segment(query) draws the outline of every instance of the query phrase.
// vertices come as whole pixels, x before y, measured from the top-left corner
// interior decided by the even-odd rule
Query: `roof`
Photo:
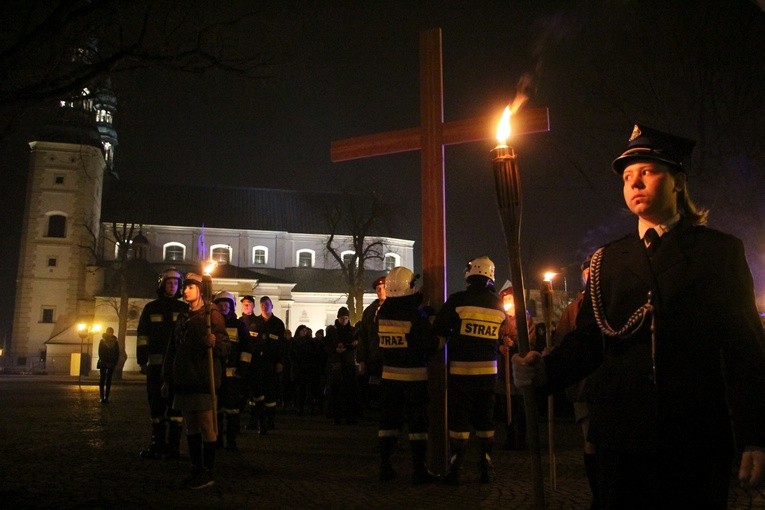
[[[225,228],[240,230],[254,230],[281,231],[293,233],[327,233],[329,229],[325,214],[348,196],[337,192],[302,191],[275,189],[232,187],[213,187],[121,181],[115,181],[104,193],[101,221],[191,227]],[[367,234],[377,237],[385,236],[378,227]],[[189,207],[189,197],[194,199],[195,207]],[[336,232],[347,235],[352,232]]]

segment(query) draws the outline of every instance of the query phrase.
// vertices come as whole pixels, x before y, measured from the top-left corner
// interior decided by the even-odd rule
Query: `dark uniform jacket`
[[[763,330],[755,305],[752,277],[747,265],[741,241],[732,236],[682,220],[662,237],[658,250],[650,260],[641,240],[634,234],[605,246],[599,271],[593,265],[583,305],[577,319],[577,327],[546,359],[549,391],[557,391],[582,378],[600,366],[599,376],[589,389],[592,403],[590,442],[624,452],[657,448],[730,448],[732,419],[739,448],[748,445],[765,447],[765,357],[763,353]],[[647,293],[652,291],[655,308],[656,345],[654,382],[649,316],[636,334],[628,338],[603,337],[596,322],[590,289],[595,284],[602,295],[602,315],[615,330],[621,329],[632,313],[646,302]]]
[[[489,288],[471,284],[466,290],[451,294],[433,322],[433,334],[447,339],[450,373],[456,373],[454,362],[481,363],[486,367],[488,362],[492,362],[495,369],[491,373],[496,374],[496,363],[502,326],[506,317],[501,301]],[[462,375],[487,375],[485,367],[474,370],[467,365]]]
[[[257,315],[250,329],[250,334],[253,339],[252,348],[253,360],[251,364],[257,378],[266,377],[276,377],[276,365],[284,362],[285,351],[283,350],[285,326],[282,320],[273,315],[266,321],[261,315]],[[252,337],[253,332],[257,335]]]
[[[172,385],[175,392],[180,394],[203,393],[210,393],[208,351],[205,339],[207,331],[205,308],[199,310],[182,313],[178,318],[172,340],[169,344],[162,371],[162,380]],[[229,351],[229,338],[226,331],[224,318],[215,305],[211,305],[210,315],[211,325],[211,332],[216,336],[216,343],[213,349],[215,380],[215,387],[219,389],[221,381],[221,359],[226,359]]]
[[[179,315],[188,311],[188,304],[173,297],[167,297],[163,296],[146,304],[140,317],[137,332],[137,361],[139,365],[162,366],[163,358],[174,329],[175,323]]]
[[[227,358],[223,360],[226,373],[225,377],[235,377],[239,379],[245,379],[252,360],[252,354],[253,350],[252,341],[247,327],[241,320],[237,319],[234,313],[224,317],[226,329],[230,343],[230,349]]]
[[[410,299],[406,297],[386,299],[378,313],[378,342],[380,354],[383,363],[382,378],[387,379],[408,381],[415,380],[427,380],[427,365],[429,357],[438,349],[437,339],[431,335],[430,321],[416,305],[422,300],[420,295],[415,299]]]
[[[378,348],[377,323],[376,319],[381,305],[379,299],[376,299],[364,309],[358,333],[359,343],[357,351],[357,358],[359,362],[364,362],[367,366],[367,372],[371,375],[379,376],[381,368],[381,357]]]

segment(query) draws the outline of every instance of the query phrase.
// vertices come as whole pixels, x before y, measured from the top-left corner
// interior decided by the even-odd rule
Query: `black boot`
[[[391,457],[396,445],[397,439],[395,436],[385,436],[383,437],[379,437],[379,445],[381,458],[380,477],[380,481],[388,481],[393,479],[397,475],[393,469],[391,461]]]
[[[236,441],[238,435],[240,424],[240,414],[226,414],[226,449],[232,451],[237,451],[238,449]]]
[[[445,475],[443,479],[443,482],[448,485],[459,485],[460,481],[460,470],[464,460],[465,450],[464,452],[465,441],[451,441],[450,443],[451,455],[448,467]]]
[[[164,451],[166,442],[165,440],[166,434],[166,422],[163,420],[152,422],[151,443],[149,447],[141,451],[139,455],[143,458],[148,459],[160,459]]]
[[[494,470],[491,461],[491,456],[493,444],[493,438],[482,438],[480,444],[480,452],[481,456],[479,462],[480,483],[485,484],[492,483],[494,476]]]
[[[432,483],[438,480],[438,476],[429,471],[426,462],[427,444],[427,440],[410,440],[410,445],[412,457],[413,473],[412,478],[414,485],[427,484]]]
[[[183,427],[183,422],[181,417],[174,417],[176,416],[170,418],[168,428],[168,438],[164,450],[164,458],[170,460],[175,460],[180,458],[180,443]]]
[[[597,461],[596,454],[592,453],[584,453],[583,455],[584,465],[589,485],[593,496],[591,506],[591,510],[595,510],[599,508],[599,493],[597,477]]]

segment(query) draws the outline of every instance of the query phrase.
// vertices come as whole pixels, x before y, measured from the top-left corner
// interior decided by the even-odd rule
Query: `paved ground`
[[[476,449],[473,444],[465,466],[465,483],[458,487],[410,485],[408,448],[405,444],[394,457],[399,479],[383,484],[377,480],[376,424],[366,420],[357,425],[334,426],[324,417],[301,417],[280,408],[275,431],[267,437],[245,432],[240,438],[240,453],[219,450],[216,460],[216,483],[212,488],[196,491],[183,488],[179,482],[187,473],[189,461],[185,454],[180,461],[149,461],[139,458],[138,451],[147,444],[149,434],[148,413],[142,380],[131,376],[114,384],[111,404],[99,405],[97,384],[94,378],[84,378],[80,386],[76,378],[47,376],[0,376],[0,508],[228,508],[232,509],[309,508],[408,508],[518,508],[532,508],[529,455],[524,452],[495,451],[496,480],[492,485],[480,485],[475,478]],[[550,490],[547,459],[543,457],[546,505],[551,509],[588,509],[589,494],[581,465],[578,432],[570,420],[562,419],[556,425],[558,472],[558,490]],[[734,488],[730,502],[730,509],[765,509],[765,491],[750,494]]]

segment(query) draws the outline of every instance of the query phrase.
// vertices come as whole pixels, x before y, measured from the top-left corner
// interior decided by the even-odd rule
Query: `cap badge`
[[[642,135],[642,133],[640,130],[639,125],[635,124],[630,138],[629,141],[630,142],[634,141],[636,139]]]

